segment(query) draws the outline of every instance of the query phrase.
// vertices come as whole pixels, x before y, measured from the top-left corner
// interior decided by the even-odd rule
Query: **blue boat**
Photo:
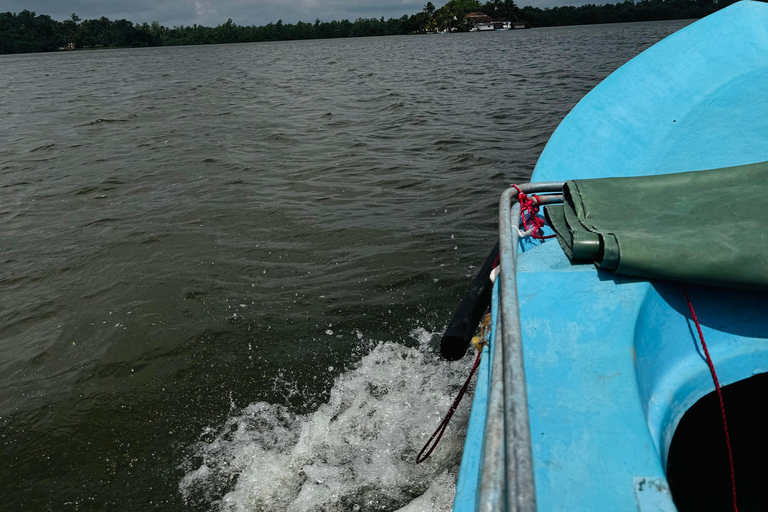
[[[518,191],[512,188],[502,195],[500,214],[500,274],[493,287],[491,343],[481,360],[453,511],[629,511],[728,510],[735,508],[731,475],[713,381],[681,286],[675,282],[617,276],[589,264],[572,264],[558,242],[520,240]],[[560,201],[564,180],[652,175],[742,166],[768,160],[768,3],[741,1],[692,24],[661,41],[614,72],[585,97],[560,124],[541,155],[525,193],[542,193],[543,203]],[[742,510],[766,510],[766,442],[761,440],[768,387],[761,377],[768,372],[768,297],[765,292],[692,284],[687,287],[724,394],[729,417],[738,503]],[[730,199],[712,191],[712,208],[725,207]]]

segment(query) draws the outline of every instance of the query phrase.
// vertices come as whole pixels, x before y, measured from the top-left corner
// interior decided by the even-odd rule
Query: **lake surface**
[[[450,405],[469,370],[473,356],[448,364],[435,355],[442,329],[496,238],[497,197],[512,182],[526,181],[551,132],[581,97],[621,64],[689,22],[675,21],[502,32],[0,56],[0,503],[5,510],[64,510],[450,511],[471,396],[466,397],[435,454],[418,468],[412,461]]]

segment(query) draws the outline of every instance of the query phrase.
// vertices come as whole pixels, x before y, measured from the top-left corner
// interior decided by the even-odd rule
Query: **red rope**
[[[696,327],[711,375],[713,381],[718,395],[720,408],[724,430],[730,468],[730,473],[733,507],[733,512],[738,512],[735,474],[732,450],[728,431],[726,415],[721,389],[716,373],[715,368],[706,345],[702,331],[689,295],[686,286],[683,284],[683,291],[688,304],[691,315]]]
[[[435,431],[421,450],[417,455],[415,464],[419,464],[428,458],[437,446],[445,431],[452,417],[469,386],[473,375],[478,367],[480,362],[482,351],[478,351],[474,364],[468,377],[449,410]],[[433,440],[433,438],[435,443],[431,444]]]
[[[533,199],[523,193],[519,187],[513,184],[512,187],[518,190],[518,200],[521,205],[521,217],[524,231],[534,228],[531,237],[535,239],[542,240],[556,237],[556,235],[543,236],[542,230],[545,224],[544,220],[538,216],[540,204],[540,200],[537,195],[532,194]]]

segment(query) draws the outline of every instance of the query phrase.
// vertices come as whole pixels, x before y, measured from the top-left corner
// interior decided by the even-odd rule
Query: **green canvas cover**
[[[546,206],[546,217],[571,262],[594,262],[598,267],[631,276],[731,287],[768,290],[768,162],[710,170],[635,177],[575,180],[565,182],[564,205]]]

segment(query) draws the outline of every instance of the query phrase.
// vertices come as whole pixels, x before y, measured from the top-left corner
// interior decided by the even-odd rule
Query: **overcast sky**
[[[46,14],[57,20],[67,19],[74,12],[82,19],[99,18],[103,16],[113,20],[124,19],[137,23],[157,21],[168,27],[197,24],[212,27],[226,22],[229,17],[238,25],[262,25],[282,19],[284,23],[293,23],[297,21],[314,22],[316,18],[325,21],[348,19],[352,21],[358,18],[396,18],[420,12],[428,0],[202,0],[0,0],[0,12],[19,12],[26,9],[41,14]],[[515,3],[519,6],[532,5],[540,7],[548,7],[556,5],[581,4],[588,0],[525,0]],[[435,7],[441,7],[447,0],[432,0]]]

